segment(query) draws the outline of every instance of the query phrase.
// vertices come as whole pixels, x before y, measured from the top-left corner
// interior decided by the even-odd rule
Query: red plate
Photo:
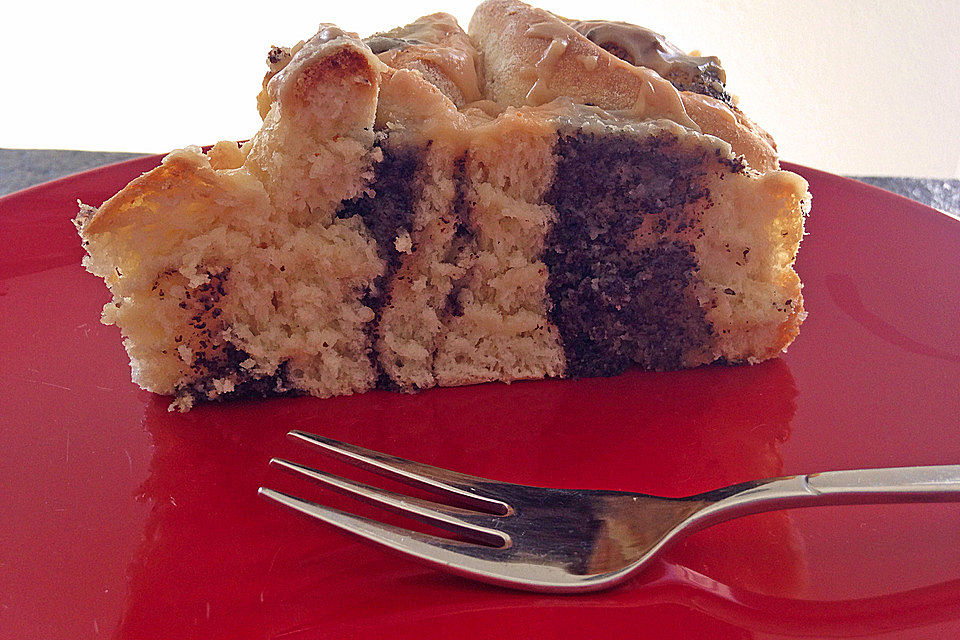
[[[821,508],[752,516],[698,533],[669,550],[660,563],[620,589],[586,596],[545,596],[493,588],[436,572],[256,498],[259,484],[315,496],[340,507],[351,504],[268,469],[267,459],[279,454],[343,473],[342,468],[284,440],[286,430],[298,428],[477,475],[536,485],[621,489],[676,496],[761,477],[846,468],[960,463],[960,223],[927,207],[856,182],[798,166],[816,197],[799,263],[810,316],[787,356],[758,366],[714,367],[675,373],[631,372],[618,378],[486,385],[405,395],[382,392],[325,400],[297,398],[203,406],[185,415],[167,412],[168,401],[133,386],[117,329],[97,322],[107,295],[103,283],[80,268],[81,249],[71,222],[77,198],[96,205],[159,160],[153,156],[81,174],[0,198],[3,252],[0,256],[0,341],[2,461],[0,471],[0,637],[7,638],[414,638],[522,637],[777,638],[875,635],[885,638],[960,638],[960,505],[943,504]]]

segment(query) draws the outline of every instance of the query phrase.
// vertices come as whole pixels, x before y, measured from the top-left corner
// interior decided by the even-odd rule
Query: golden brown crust
[[[364,83],[371,87],[374,99],[379,80],[379,74],[385,67],[370,51],[356,35],[343,31],[332,25],[322,25],[321,30],[313,37],[298,47],[288,62],[272,76],[266,84],[266,91],[272,103],[279,102],[285,105],[288,111],[296,112],[314,105],[318,88],[326,84],[332,84],[338,78],[354,83]]]
[[[568,96],[578,103],[595,105],[606,110],[632,109],[647,117],[668,116],[683,124],[693,124],[687,119],[676,88],[653,71],[633,66],[617,58],[591,42],[553,14],[513,0],[489,0],[478,7],[470,24],[470,33],[477,43],[483,60],[488,97],[494,101],[517,106],[526,104],[539,105],[561,96]]]
[[[353,108],[355,118],[342,118],[328,122],[328,133],[337,134],[337,128],[356,128],[356,119],[365,119],[372,123],[381,72],[386,68],[355,35],[331,25],[321,25],[320,30],[309,40],[299,43],[274,65],[264,84],[269,106],[278,103],[287,114],[294,115],[307,112],[315,104],[318,86],[335,84],[338,79],[360,86],[367,98],[355,101]],[[217,167],[213,167],[197,146],[169,153],[160,166],[136,179],[94,211],[83,214],[78,220],[81,236],[105,232],[128,223],[138,199],[173,187],[201,194],[226,178],[213,169],[220,169],[219,162],[227,162],[221,152],[214,152],[212,158],[219,158]],[[262,137],[265,130],[275,128],[276,122],[264,123],[264,129],[255,137]],[[237,167],[236,156],[231,156],[229,163]]]
[[[444,129],[452,131],[462,128],[465,118],[448,96],[415,69],[398,69],[385,72],[381,78],[381,87],[378,99],[376,119],[376,127],[381,130],[390,127],[402,126],[413,136],[428,136],[433,132]]]
[[[341,48],[351,48],[366,57],[371,57],[367,48],[363,46],[357,34],[345,31],[334,25],[325,23],[320,25],[318,32],[307,41],[301,41],[289,48],[273,46],[267,56],[268,71],[263,78],[261,91],[257,98],[258,111],[262,119],[266,118],[271,105],[277,98],[277,86],[282,85],[293,85],[290,81],[284,79],[283,75],[293,75],[298,73],[297,66],[302,66],[305,60],[315,59],[324,54],[328,54]],[[299,55],[302,49],[307,49],[304,54]],[[280,79],[274,80],[279,75]]]
[[[710,97],[676,89],[653,70],[629,64],[592,42],[555,15],[514,0],[489,0],[478,7],[470,24],[470,34],[477,43],[483,61],[488,97],[498,102],[515,105],[544,103],[561,96],[568,96],[578,103],[595,105],[605,110],[630,110],[639,119],[666,117],[682,125],[722,138],[731,144],[737,154],[744,155],[751,167],[763,172],[777,167],[776,151],[769,136],[741,113]]]
[[[189,147],[169,153],[163,160],[161,165],[133,180],[121,191],[106,201],[98,208],[79,220],[79,229],[81,237],[85,238],[91,235],[106,232],[130,223],[131,209],[139,200],[165,190],[174,188],[200,194],[213,191],[217,186],[217,182],[222,179],[207,163],[198,147]]]
[[[419,19],[406,26],[372,36],[365,40],[384,63],[396,69],[416,69],[459,108],[482,98],[480,81],[477,75],[476,62],[477,51],[469,36],[462,30],[454,17],[445,13],[436,13]]]
[[[293,47],[281,47],[274,45],[268,53],[267,58],[268,70],[263,77],[261,90],[257,97],[257,107],[261,119],[265,119],[269,111],[272,100],[267,90],[268,82],[289,63],[293,56],[303,45],[305,41],[300,41]]]
[[[260,130],[249,142],[245,166],[262,181],[275,207],[282,211],[296,211],[304,221],[311,219],[330,220],[341,201],[355,197],[364,190],[375,157],[373,124],[376,112],[380,76],[388,68],[355,36],[326,25],[293,55],[291,59],[267,84],[270,106]],[[316,180],[322,174],[325,180]]]
[[[729,142],[735,153],[744,156],[750,167],[762,173],[780,168],[775,144],[771,136],[748,118],[737,107],[730,107],[722,102],[711,97],[683,90],[680,94],[687,113],[697,124],[703,133],[713,135]]]

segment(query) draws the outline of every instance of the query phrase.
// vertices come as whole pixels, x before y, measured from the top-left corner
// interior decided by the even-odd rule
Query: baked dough
[[[98,208],[83,206],[76,222],[86,251],[85,267],[105,280],[113,295],[102,319],[121,328],[136,382],[149,391],[176,396],[175,406],[185,410],[198,400],[295,393],[329,396],[380,387],[408,390],[500,380],[610,375],[632,366],[670,370],[716,362],[757,362],[778,355],[797,336],[804,314],[799,280],[793,268],[810,199],[804,179],[780,169],[773,140],[735,106],[717,58],[688,56],[649,30],[620,23],[572,21],[512,0],[481,3],[466,34],[448,14],[435,14],[365,40],[330,25],[292,48],[272,47],[258,105],[264,124],[248,143],[177,150]]]

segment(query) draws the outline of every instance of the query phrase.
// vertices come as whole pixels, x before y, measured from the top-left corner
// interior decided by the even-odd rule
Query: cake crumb
[[[403,229],[396,239],[394,245],[397,251],[401,253],[410,253],[412,248],[412,240],[409,232]]]

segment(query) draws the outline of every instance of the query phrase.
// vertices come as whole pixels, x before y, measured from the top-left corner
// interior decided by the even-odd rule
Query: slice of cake
[[[735,106],[717,58],[691,57],[647,29],[620,23],[571,21],[512,0],[492,0],[478,7],[467,34],[445,13],[364,40],[330,25],[292,48],[273,47],[258,104],[264,126],[244,145],[221,141],[206,153],[195,147],[177,151],[97,208],[83,206],[77,220],[89,271],[104,278],[114,297],[104,310],[104,322],[121,327],[136,383],[153,392],[175,395],[181,409],[198,400],[301,392],[323,397],[380,387],[407,390],[499,380],[610,375],[632,366],[668,370],[716,362],[755,362],[777,356],[795,337],[805,314],[794,264],[810,200],[805,180],[780,169],[773,141]]]

